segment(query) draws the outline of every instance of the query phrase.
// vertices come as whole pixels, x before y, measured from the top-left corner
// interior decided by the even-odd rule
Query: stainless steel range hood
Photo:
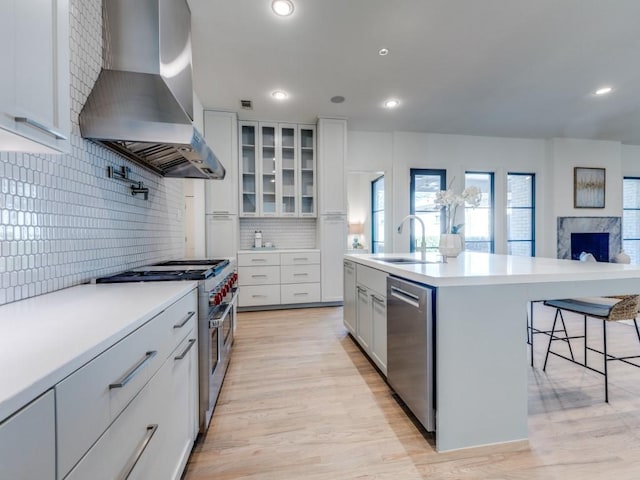
[[[198,178],[224,178],[225,169],[193,125],[193,101],[191,59],[190,10],[185,0],[103,0],[103,68],[80,114],[80,128],[82,136],[93,140],[161,175],[169,177]]]

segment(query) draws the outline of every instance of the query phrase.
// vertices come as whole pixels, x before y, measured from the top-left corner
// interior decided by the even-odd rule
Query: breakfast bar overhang
[[[344,255],[347,259],[384,271],[392,275],[436,288],[435,345],[436,399],[436,449],[441,452],[472,447],[527,440],[528,434],[527,420],[528,414],[527,378],[530,367],[527,355],[527,328],[528,302],[553,299],[640,293],[640,266],[525,257],[469,252],[465,252],[443,264],[436,255],[432,257],[433,263],[393,264],[384,261],[385,257],[414,257],[414,254]]]

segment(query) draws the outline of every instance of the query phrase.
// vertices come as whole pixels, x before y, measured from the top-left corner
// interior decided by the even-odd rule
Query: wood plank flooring
[[[207,435],[196,443],[183,478],[187,480],[274,479],[359,479],[443,480],[522,479],[599,479],[640,479],[640,369],[610,363],[610,404],[604,403],[603,377],[560,359],[551,357],[546,373],[541,370],[547,338],[540,334],[535,338],[536,367],[529,370],[529,442],[471,449],[447,453],[435,453],[433,436],[423,435],[394,399],[387,384],[342,327],[342,308],[307,309],[243,313],[239,315],[238,328],[230,367]],[[640,350],[633,326],[610,324],[609,335],[610,352],[633,354]],[[536,328],[550,327],[551,310],[536,304]],[[582,318],[568,316],[567,326],[571,333],[581,333]],[[593,342],[597,346],[599,328],[592,328]]]

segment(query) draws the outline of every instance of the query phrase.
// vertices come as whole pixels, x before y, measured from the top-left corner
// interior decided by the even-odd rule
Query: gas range
[[[130,282],[194,280],[198,282],[198,329],[200,430],[203,434],[209,425],[228,365],[235,332],[237,303],[237,277],[235,259],[200,259],[196,260],[178,260],[163,262],[134,269],[106,277],[96,279],[95,283],[123,283]]]

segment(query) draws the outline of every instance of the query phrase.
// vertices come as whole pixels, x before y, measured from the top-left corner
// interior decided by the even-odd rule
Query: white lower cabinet
[[[53,390],[50,390],[29,404],[11,417],[0,423],[0,479],[23,480],[52,480],[56,479],[55,456],[55,426],[54,395]]]
[[[386,377],[387,365],[387,332],[386,309],[386,283],[387,273],[346,260],[343,267],[344,275],[344,299],[343,320],[345,326],[367,354]]]
[[[77,479],[176,479],[180,478],[197,433],[198,419],[197,296],[194,290],[61,382],[56,387],[58,478]]]

